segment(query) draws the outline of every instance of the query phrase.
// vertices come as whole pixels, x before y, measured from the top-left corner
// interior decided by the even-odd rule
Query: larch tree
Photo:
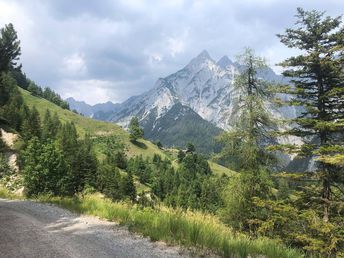
[[[253,197],[268,198],[271,194],[271,181],[269,175],[269,167],[274,164],[274,158],[265,148],[267,143],[271,143],[271,139],[270,132],[273,128],[275,124],[267,107],[266,101],[269,96],[268,89],[271,84],[259,77],[257,72],[264,72],[267,66],[263,58],[257,57],[251,49],[246,49],[243,55],[238,57],[238,62],[242,68],[241,73],[236,76],[235,80],[236,102],[235,107],[236,121],[231,130],[222,134],[219,139],[224,146],[221,155],[223,159],[230,159],[235,160],[235,169],[241,172],[237,181],[230,183],[226,190],[224,199],[226,206],[224,213],[225,220],[232,224],[234,227],[245,230],[251,230],[250,221],[258,216],[254,208]]]

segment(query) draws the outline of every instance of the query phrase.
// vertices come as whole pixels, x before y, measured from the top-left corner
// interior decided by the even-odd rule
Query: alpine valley
[[[71,108],[86,116],[90,116],[96,119],[114,122],[126,128],[134,115],[138,117],[141,125],[144,129],[145,137],[154,141],[160,141],[163,145],[183,147],[191,141],[200,152],[209,153],[218,149],[213,138],[223,130],[231,128],[235,120],[235,100],[241,96],[234,86],[235,76],[243,70],[238,63],[231,61],[226,55],[217,61],[213,60],[205,49],[198,56],[194,58],[182,69],[164,78],[159,78],[152,89],[138,96],[132,97],[120,104],[105,103],[93,106],[75,100],[71,98],[67,99]],[[296,117],[296,108],[274,108],[272,103],[266,103],[275,117]],[[272,69],[268,68],[259,72],[259,77],[272,82],[283,82],[285,78],[275,73]]]

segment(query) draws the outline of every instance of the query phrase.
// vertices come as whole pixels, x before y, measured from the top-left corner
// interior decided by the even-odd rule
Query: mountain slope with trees
[[[233,96],[228,106],[234,109],[236,116],[231,122],[230,130],[224,132],[219,139],[223,146],[221,158],[231,167],[235,166],[237,173],[219,175],[213,171],[206,158],[200,154],[192,143],[188,143],[186,150],[163,150],[161,143],[151,148],[148,142],[140,139],[143,133],[136,117],[132,119],[130,135],[117,126],[87,119],[23,90],[18,89],[17,82],[9,71],[20,68],[17,62],[21,50],[13,26],[9,25],[1,30],[0,45],[0,90],[0,124],[19,133],[21,141],[17,143],[20,173],[26,196],[48,196],[53,202],[70,207],[76,210],[104,216],[111,219],[115,218],[155,240],[160,239],[211,250],[225,257],[343,257],[344,243],[343,218],[344,190],[343,137],[344,133],[343,84],[344,29],[341,18],[324,17],[324,13],[298,8],[296,26],[288,29],[280,38],[287,47],[299,49],[302,53],[283,62],[284,75],[291,77],[290,84],[273,87],[260,77],[260,69],[266,67],[264,59],[255,55],[253,50],[248,50],[236,60],[241,72],[234,75],[232,85],[239,94]],[[294,153],[311,159],[313,163],[305,173],[277,173],[275,163],[281,152]],[[273,99],[280,105],[299,106],[301,112],[290,119],[285,127],[276,126],[266,103],[266,98]],[[303,139],[298,143],[279,144],[275,139],[284,135],[294,135]],[[201,74],[216,68],[204,52],[200,57],[207,66],[201,66]],[[0,163],[2,179],[10,178],[12,172]],[[164,84],[160,92],[166,97],[169,93],[165,89],[176,90],[173,84]],[[156,117],[160,118],[163,110],[156,107]],[[199,62],[192,62],[188,69],[198,67]],[[290,94],[292,98],[280,99],[281,94]],[[96,199],[91,193],[102,193]],[[7,147],[0,141],[0,150]],[[141,102],[134,99],[138,108]],[[301,253],[285,246],[299,249]],[[52,106],[57,112],[47,109]]]

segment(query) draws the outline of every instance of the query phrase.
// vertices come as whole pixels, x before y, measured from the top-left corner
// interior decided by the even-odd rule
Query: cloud
[[[344,8],[344,2],[340,0],[315,0],[311,1],[297,0],[286,1],[276,0],[235,0],[231,1],[219,0],[210,1],[202,0],[169,0],[164,1],[142,0],[105,0],[100,1],[68,0],[0,0],[0,26],[10,22],[14,24],[21,42],[23,70],[32,79],[42,86],[50,86],[64,97],[73,96],[78,99],[93,103],[111,100],[115,102],[123,101],[132,95],[137,95],[153,87],[156,80],[180,69],[205,48],[215,60],[224,55],[234,58],[246,46],[253,47],[258,54],[265,56],[277,72],[281,69],[273,65],[295,53],[281,44],[275,34],[284,32],[285,28],[293,25],[297,7],[327,11],[328,15],[337,16]]]
[[[83,55],[82,55],[78,53],[75,53],[71,55],[64,58],[63,60],[62,73],[69,77],[74,77],[85,76],[87,72],[87,68]]]

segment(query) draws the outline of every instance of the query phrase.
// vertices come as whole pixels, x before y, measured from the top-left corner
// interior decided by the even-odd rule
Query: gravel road
[[[10,258],[19,257],[80,257],[84,258],[89,257],[176,257],[188,257],[179,248],[173,247],[169,247],[162,243],[154,243],[145,238],[132,234],[125,229],[113,223],[100,220],[94,217],[83,216],[79,216],[65,210],[52,205],[28,201],[6,200],[0,198],[0,257],[6,257]]]

